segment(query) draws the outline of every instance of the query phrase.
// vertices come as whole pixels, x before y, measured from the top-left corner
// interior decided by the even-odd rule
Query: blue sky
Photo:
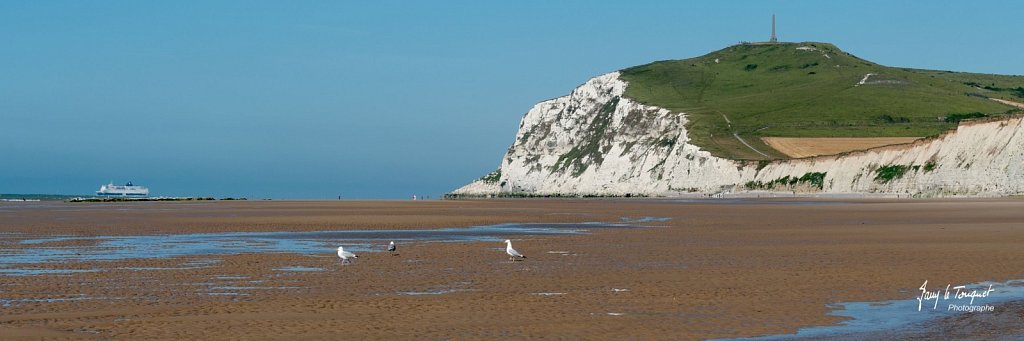
[[[521,116],[538,101],[563,95],[592,76],[657,60],[695,57],[740,41],[767,40],[771,13],[778,14],[779,38],[785,41],[828,41],[860,57],[886,65],[1003,74],[1024,74],[1019,18],[1024,14],[1024,2],[931,2],[853,1],[844,3],[801,1],[694,2],[554,1],[447,1],[434,3],[401,1],[2,1],[0,9],[0,193],[92,193],[101,183],[131,181],[150,186],[154,195],[242,196],[263,198],[405,198],[415,194],[437,196],[495,169],[514,137]]]

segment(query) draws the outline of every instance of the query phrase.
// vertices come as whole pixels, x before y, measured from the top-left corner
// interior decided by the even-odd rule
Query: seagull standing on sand
[[[397,255],[395,252],[396,252],[396,246],[394,242],[392,240],[388,246],[387,251],[389,251],[390,252],[392,256]]]
[[[514,249],[513,248],[510,240],[505,240],[506,246],[506,252],[510,257],[510,261],[511,261],[515,262],[516,258],[521,258],[525,259],[526,257]]]
[[[357,258],[359,257],[353,253],[344,250],[342,246],[339,246],[337,250],[338,250],[337,254],[342,260],[342,264],[346,264],[350,263],[350,259]]]

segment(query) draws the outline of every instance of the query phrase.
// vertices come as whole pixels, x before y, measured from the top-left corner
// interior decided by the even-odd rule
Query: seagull
[[[338,250],[337,254],[342,260],[342,264],[345,264],[350,263],[350,259],[354,258],[358,258],[358,256],[350,252],[346,251],[344,251],[342,246],[339,246],[337,250]]]
[[[398,254],[394,253],[396,252],[396,246],[394,242],[392,241],[391,241],[387,248],[387,252],[388,250],[393,256]]]
[[[525,259],[526,257],[514,249],[512,248],[511,241],[509,240],[505,240],[506,245],[506,252],[510,257],[510,261],[515,261],[517,257]]]

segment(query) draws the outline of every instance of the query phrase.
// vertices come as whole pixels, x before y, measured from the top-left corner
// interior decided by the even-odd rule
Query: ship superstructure
[[[112,181],[106,185],[102,185],[95,195],[102,196],[145,197],[149,195],[149,190],[147,187],[134,185],[130,181],[123,185],[114,185]]]

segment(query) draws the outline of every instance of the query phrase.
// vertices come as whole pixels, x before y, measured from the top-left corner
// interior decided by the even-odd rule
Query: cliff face
[[[1024,193],[1024,137],[1021,132],[1021,118],[963,124],[954,132],[908,145],[892,146],[835,156],[765,162],[744,162],[716,157],[690,143],[686,130],[687,114],[640,104],[623,96],[627,85],[616,72],[591,79],[568,95],[536,104],[523,118],[514,143],[507,152],[498,171],[452,192],[457,195],[527,194],[536,195],[593,195],[616,196],[626,195],[671,196],[686,193],[710,193],[760,191],[793,191],[803,193],[872,193],[909,194],[921,196],[996,196]]]

